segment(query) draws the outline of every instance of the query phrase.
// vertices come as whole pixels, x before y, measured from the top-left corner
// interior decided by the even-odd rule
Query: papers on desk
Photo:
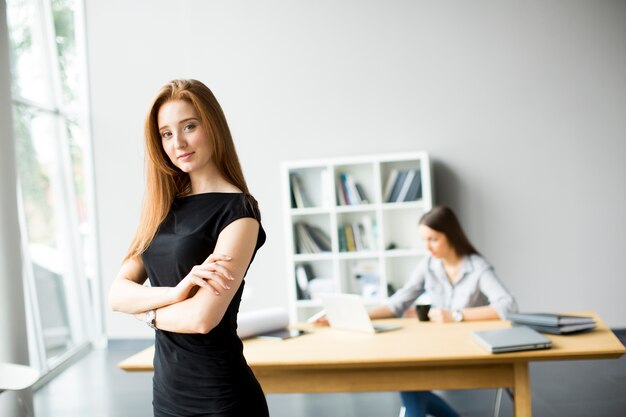
[[[596,327],[593,317],[585,316],[563,315],[551,313],[509,313],[507,317],[514,325],[524,325],[532,328],[537,331],[544,333],[557,334],[567,334],[576,333],[593,329]]]

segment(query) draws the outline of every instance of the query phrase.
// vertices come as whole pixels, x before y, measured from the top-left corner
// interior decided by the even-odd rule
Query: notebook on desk
[[[401,328],[399,325],[389,325],[373,324],[360,296],[355,294],[346,294],[330,293],[328,294],[320,294],[320,298],[325,309],[328,321],[331,328],[343,330],[355,331],[373,333],[393,330]]]
[[[526,326],[517,326],[511,328],[473,332],[472,335],[477,342],[491,353],[498,353],[528,350],[546,349],[551,347],[551,340],[532,329]]]

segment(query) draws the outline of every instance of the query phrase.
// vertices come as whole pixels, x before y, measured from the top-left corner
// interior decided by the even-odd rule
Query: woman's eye
[[[172,133],[168,131],[165,131],[161,133],[161,137],[164,139],[168,139],[169,138],[172,136]]]
[[[185,125],[184,129],[188,131],[192,130],[197,126],[194,124],[187,124],[189,125]]]

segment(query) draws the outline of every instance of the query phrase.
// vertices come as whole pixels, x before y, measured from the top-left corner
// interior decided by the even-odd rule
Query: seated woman
[[[447,206],[437,206],[422,216],[419,222],[419,234],[430,254],[418,266],[406,284],[391,297],[386,304],[369,309],[371,319],[395,317],[401,316],[425,290],[430,297],[432,306],[429,312],[429,320],[437,322],[452,322],[482,320],[505,319],[507,314],[517,310],[516,301],[498,279],[492,267],[478,252],[466,237],[454,212]],[[460,416],[442,398],[429,391],[400,392],[406,411],[405,417],[421,417],[429,415],[437,417],[455,417]]]

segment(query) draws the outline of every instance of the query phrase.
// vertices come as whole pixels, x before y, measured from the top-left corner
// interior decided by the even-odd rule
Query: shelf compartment
[[[315,215],[298,215],[292,217],[293,239],[294,249],[297,254],[310,254],[329,253],[333,251],[333,245],[332,238],[333,234],[330,233],[330,227],[331,223],[329,214],[319,214]]]
[[[385,275],[387,279],[387,284],[391,287],[389,290],[389,295],[391,295],[405,284],[411,277],[419,263],[423,260],[425,256],[408,256],[388,258],[385,259]]]
[[[337,214],[337,240],[340,253],[363,252],[370,252],[379,250],[380,246],[378,228],[375,211],[365,211],[363,212],[349,212]]]
[[[291,209],[322,208],[328,208],[332,206],[332,192],[329,188],[329,178],[330,174],[328,166],[315,166],[313,167],[291,168],[288,170],[289,178],[289,185],[291,205]]]
[[[297,297],[298,301],[302,301],[315,299],[317,294],[328,292],[337,292],[339,288],[337,281],[334,276],[333,264],[332,260],[319,260],[315,261],[299,261],[295,263],[294,270],[294,275],[296,283]]]
[[[423,209],[412,208],[414,209],[384,211],[382,214],[384,234],[384,239],[383,246],[386,251],[391,249],[404,250],[424,250],[424,246],[419,237],[418,230],[418,224],[419,220],[424,213]]]
[[[348,259],[339,261],[340,280],[341,292],[361,295],[366,302],[370,303],[374,303],[382,299],[386,296],[386,290],[383,286],[381,263],[378,258],[369,258],[359,259]]]
[[[377,197],[378,194],[373,186],[374,182],[374,167],[373,163],[359,163],[355,164],[345,164],[334,166],[334,181],[336,202],[337,206],[356,206],[366,204],[373,204],[378,202]]]

